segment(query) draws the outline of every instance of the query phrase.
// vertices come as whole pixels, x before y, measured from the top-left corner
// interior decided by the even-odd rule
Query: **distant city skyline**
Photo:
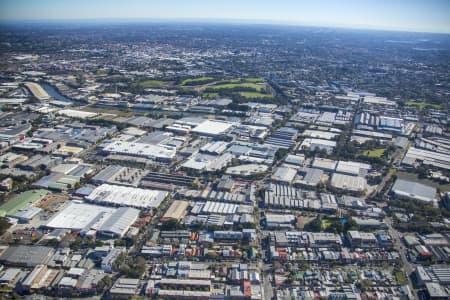
[[[222,1],[200,0],[166,0],[162,1],[148,0],[129,0],[125,1],[113,0],[1,0],[0,5],[0,21],[99,20],[107,19],[171,21],[182,20],[191,20],[231,22],[240,21],[250,23],[285,24],[336,27],[427,32],[450,33],[450,1],[444,0],[365,0],[317,0],[313,1],[293,0],[232,0]]]

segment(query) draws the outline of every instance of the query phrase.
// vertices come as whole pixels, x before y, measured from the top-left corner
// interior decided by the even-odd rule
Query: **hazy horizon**
[[[423,1],[415,0],[395,0],[391,1],[383,0],[376,0],[359,1],[354,0],[336,1],[331,0],[305,1],[282,0],[278,1],[258,0],[248,0],[244,1],[230,0],[225,3],[202,0],[183,1],[179,0],[153,1],[135,0],[126,1],[109,0],[81,0],[77,1],[69,0],[58,1],[48,0],[35,1],[29,0],[5,0],[0,2],[0,22],[49,22],[82,21],[105,22],[110,21],[133,22],[179,22],[238,23],[252,24],[312,26],[397,31],[442,33],[450,33],[450,1],[440,0]]]

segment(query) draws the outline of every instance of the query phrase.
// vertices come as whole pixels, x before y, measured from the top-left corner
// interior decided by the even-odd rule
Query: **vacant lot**
[[[386,150],[385,148],[378,148],[376,149],[363,151],[363,155],[367,157],[372,157],[381,158]]]

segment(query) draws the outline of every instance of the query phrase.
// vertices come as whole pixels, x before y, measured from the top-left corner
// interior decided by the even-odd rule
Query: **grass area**
[[[223,80],[223,82],[232,83],[265,83],[265,81],[263,78],[257,77],[249,77],[245,78],[240,78],[225,80]]]
[[[95,74],[100,76],[101,75],[105,75],[109,72],[108,71],[104,69],[100,69],[96,71]]]
[[[398,284],[403,285],[404,285],[408,284],[408,280],[405,275],[404,272],[400,271],[396,271],[398,272],[395,272],[395,276],[398,283]]]
[[[204,93],[201,95],[205,98],[214,98],[218,96],[218,93],[216,92],[213,92],[209,93]]]
[[[32,190],[24,192],[16,196],[9,201],[4,204],[0,206],[0,215],[8,215],[15,214],[18,210],[22,209],[31,204],[39,200],[46,195],[49,191],[42,189],[37,190]]]
[[[398,170],[394,168],[390,168],[389,170],[389,174],[393,175],[397,174]]]
[[[228,89],[232,90],[245,89],[252,89],[259,92],[264,88],[266,87],[265,85],[248,82],[244,82],[240,83],[231,83],[219,84],[208,87],[214,90]]]
[[[159,80],[145,80],[137,83],[137,85],[138,85],[143,88],[151,88],[162,87],[166,87],[169,85],[168,82],[163,81]]]
[[[325,219],[326,220],[322,220],[322,230],[324,230],[328,228],[331,224],[331,223],[330,221]]]
[[[371,157],[381,158],[385,152],[387,150],[384,148],[376,148],[378,149],[368,150],[363,152],[364,156]]]
[[[258,83],[265,83],[265,80],[263,78],[257,77],[250,77],[248,78],[243,78],[243,81],[247,82]]]
[[[250,99],[254,99],[265,98],[269,99],[273,98],[273,95],[269,94],[266,94],[258,92],[241,92],[240,95],[245,98]]]
[[[200,85],[211,81],[215,79],[212,77],[199,77],[197,78],[189,78],[182,81],[181,86],[190,85]]]
[[[420,109],[434,109],[438,110],[442,109],[442,106],[437,104],[431,104],[424,101],[421,102],[407,101],[405,103],[406,106],[414,106]]]

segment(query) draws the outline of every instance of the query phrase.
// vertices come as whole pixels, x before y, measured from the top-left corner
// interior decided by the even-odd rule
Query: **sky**
[[[129,20],[163,20],[174,21],[178,20],[225,21],[241,21],[258,23],[291,24],[320,26],[394,30],[429,32],[450,33],[450,0],[274,0],[0,0],[0,21],[75,20],[87,19],[92,20],[116,19]]]

